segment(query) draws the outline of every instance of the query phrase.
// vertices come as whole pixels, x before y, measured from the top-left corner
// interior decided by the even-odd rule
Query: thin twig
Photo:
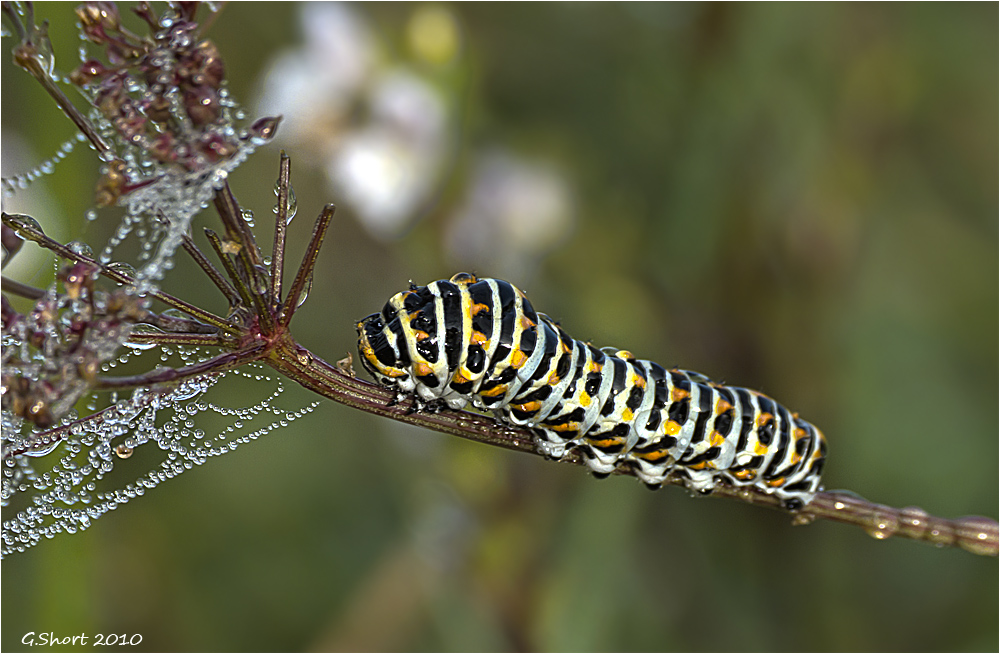
[[[42,64],[39,46],[35,39],[39,32],[34,24],[33,10],[31,3],[27,3],[27,26],[22,26],[17,12],[10,2],[2,2],[2,9],[13,24],[22,42],[14,48],[14,61],[36,79],[50,95],[61,109],[100,153],[111,151],[110,147],[92,124],[75,106],[62,91]],[[39,38],[48,39],[43,33]]]
[[[231,346],[232,342],[217,335],[203,334],[173,333],[167,333],[143,331],[131,331],[126,344],[130,343],[137,344],[199,346],[220,347]]]
[[[38,300],[45,296],[46,290],[36,288],[26,284],[21,283],[3,276],[0,282],[2,282],[3,290],[27,299]]]
[[[248,286],[248,282],[240,274],[236,268],[233,259],[227,251],[225,246],[216,232],[208,228],[205,228],[205,234],[220,260],[233,283],[236,291],[241,299],[241,303],[247,306],[253,306],[252,292]]]
[[[232,242],[238,244],[237,259],[242,265],[249,285],[250,299],[247,306],[253,306],[263,329],[269,332],[274,328],[272,314],[265,299],[269,290],[269,283],[261,289],[261,274],[267,274],[253,233],[242,216],[242,212],[227,182],[226,185],[215,194],[214,201],[217,211],[225,226],[228,238]]]
[[[196,245],[191,237],[185,234],[182,243],[183,247],[199,266],[226,297],[230,304],[230,308],[238,306],[241,302],[240,297],[233,286],[227,282],[227,281],[213,264],[207,258]]]
[[[323,209],[314,226],[313,233],[309,244],[289,293],[283,302],[278,321],[281,326],[287,327],[301,302],[300,297],[306,288],[306,284],[311,282],[319,251],[330,223],[336,210],[334,204],[328,204]]]
[[[178,368],[159,368],[151,372],[130,376],[108,377],[99,377],[94,386],[94,390],[118,390],[176,382],[185,379],[228,371],[258,359],[266,347],[266,343],[258,342],[247,348],[225,353],[198,363]]]
[[[175,333],[207,335],[218,335],[219,331],[216,327],[185,318],[165,315],[146,311],[140,317],[136,319],[137,323],[145,324],[153,326],[164,332],[171,333]]]
[[[135,281],[132,277],[102,265],[91,258],[77,253],[47,236],[42,232],[17,220],[11,215],[5,212],[1,214],[3,223],[11,228],[23,239],[31,241],[65,259],[78,263],[86,263],[94,266],[100,274],[124,285],[134,285]],[[161,302],[179,310],[204,323],[209,324],[229,333],[236,333],[235,328],[223,319],[211,313],[161,291],[154,291],[150,295]]]
[[[286,240],[289,205],[290,179],[290,158],[283,150],[280,155],[277,206],[271,265],[271,280],[270,303],[271,307],[279,307],[281,302],[282,281],[284,262],[284,254],[286,247]]]

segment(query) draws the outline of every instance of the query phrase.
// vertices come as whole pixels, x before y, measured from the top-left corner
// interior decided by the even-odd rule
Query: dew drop
[[[12,228],[23,238],[30,238],[31,234],[28,232],[33,232],[43,234],[43,230],[37,220],[30,216],[22,214],[8,214],[8,217],[12,224]]]
[[[892,536],[897,532],[899,525],[898,520],[894,514],[888,512],[876,510],[870,519],[870,525],[865,527],[865,531],[874,538],[881,540],[887,539]]]
[[[24,455],[32,457],[40,457],[48,454],[55,450],[59,443],[59,440],[54,440],[50,442],[44,442],[32,445],[31,449],[25,450]]]
[[[308,295],[311,290],[313,282],[313,278],[310,276],[306,281],[301,292],[297,298],[296,307],[302,306],[307,299]]]
[[[93,251],[89,245],[80,241],[73,241],[65,245],[69,250],[78,255],[93,259]]]
[[[136,269],[128,263],[122,262],[113,262],[107,265],[108,270],[133,279],[136,277]]]

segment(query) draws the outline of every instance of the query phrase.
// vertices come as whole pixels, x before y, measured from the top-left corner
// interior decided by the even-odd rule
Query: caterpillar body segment
[[[546,315],[535,311],[525,294],[508,282],[460,273],[449,279],[411,288],[392,297],[381,310],[358,323],[360,362],[380,384],[428,403],[442,402],[457,410],[471,403],[477,409],[493,412],[502,422],[531,430],[540,453],[557,459],[577,450],[595,475],[605,476],[624,463],[648,486],[656,487],[676,473],[692,491],[710,492],[718,482],[753,487],[780,497],[791,510],[809,503],[819,488],[827,442],[819,430],[758,391],[718,384],[698,373],[666,368],[622,350],[603,350],[574,339]]]

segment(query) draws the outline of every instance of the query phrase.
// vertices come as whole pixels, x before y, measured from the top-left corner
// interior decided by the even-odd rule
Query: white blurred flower
[[[299,150],[311,151],[323,166],[329,183],[371,233],[382,239],[399,235],[414,220],[439,181],[447,146],[449,110],[441,93],[423,79],[400,68],[377,66],[377,45],[366,22],[354,8],[340,3],[308,3],[302,7],[303,48],[279,56],[269,68],[257,110],[268,115],[284,115],[277,139],[293,142]]]
[[[439,96],[416,77],[400,70],[384,75],[377,83],[371,94],[372,121],[368,126],[345,137],[341,145],[333,151],[327,165],[328,178],[335,188],[353,207],[369,231],[382,239],[396,236],[407,227],[437,183],[445,150],[446,110]]]
[[[526,278],[542,256],[567,237],[574,224],[571,190],[564,178],[556,168],[550,165],[528,161],[502,150],[495,150],[480,157],[474,169],[472,182],[466,200],[453,217],[451,226],[446,233],[446,249],[456,262],[492,276]]]
[[[279,138],[316,145],[318,132],[321,139],[342,123],[375,67],[376,52],[373,38],[366,22],[349,6],[339,3],[307,3],[302,6],[300,20],[305,42],[302,48],[280,54],[268,67],[258,105],[260,115],[283,115],[283,121],[279,130]]]

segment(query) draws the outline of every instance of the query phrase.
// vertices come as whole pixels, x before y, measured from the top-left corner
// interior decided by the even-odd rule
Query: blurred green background
[[[427,81],[447,109],[447,143],[429,192],[409,211],[406,229],[378,238],[328,184],[321,154],[289,145],[299,211],[290,231],[292,261],[302,252],[314,217],[326,201],[340,204],[308,301],[293,324],[299,341],[331,362],[354,350],[353,321],[377,309],[411,279],[422,284],[465,268],[514,281],[574,336],[764,391],[824,429],[831,447],[824,482],[894,506],[918,505],[936,515],[998,514],[997,378],[998,7],[992,4],[359,5],[349,9],[371,32],[379,67],[400,66]],[[958,651],[998,649],[998,561],[902,540],[875,541],[859,529],[823,523],[793,528],[787,515],[725,501],[691,498],[675,487],[651,494],[631,477],[596,481],[582,470],[406,427],[326,402],[301,421],[181,476],[99,520],[85,533],[61,536],[2,562],[2,650],[17,651],[26,632],[143,634],[139,650],[183,651],[358,650],[741,650]],[[470,192],[481,151],[499,147],[558,172],[572,219],[544,251],[479,266],[447,241]],[[225,56],[232,92],[253,115],[265,69],[278,53],[305,47],[297,4],[231,3],[209,31]],[[98,170],[94,156],[82,148],[18,198],[52,235],[103,245],[117,224],[114,210],[85,222]],[[51,155],[74,131],[37,86],[4,57],[2,85],[4,158],[27,168]],[[238,199],[256,211],[259,239],[268,244],[279,144],[264,148],[230,178]],[[224,300],[180,257],[164,289],[220,312]],[[64,72],[77,62],[71,5],[42,4]],[[275,386],[226,379],[209,396],[220,406],[249,406]],[[16,278],[45,284],[52,267],[27,247]],[[442,54],[418,36],[428,12],[454,41]],[[277,405],[297,409],[315,398],[288,383]],[[219,222],[206,211],[194,229]]]

